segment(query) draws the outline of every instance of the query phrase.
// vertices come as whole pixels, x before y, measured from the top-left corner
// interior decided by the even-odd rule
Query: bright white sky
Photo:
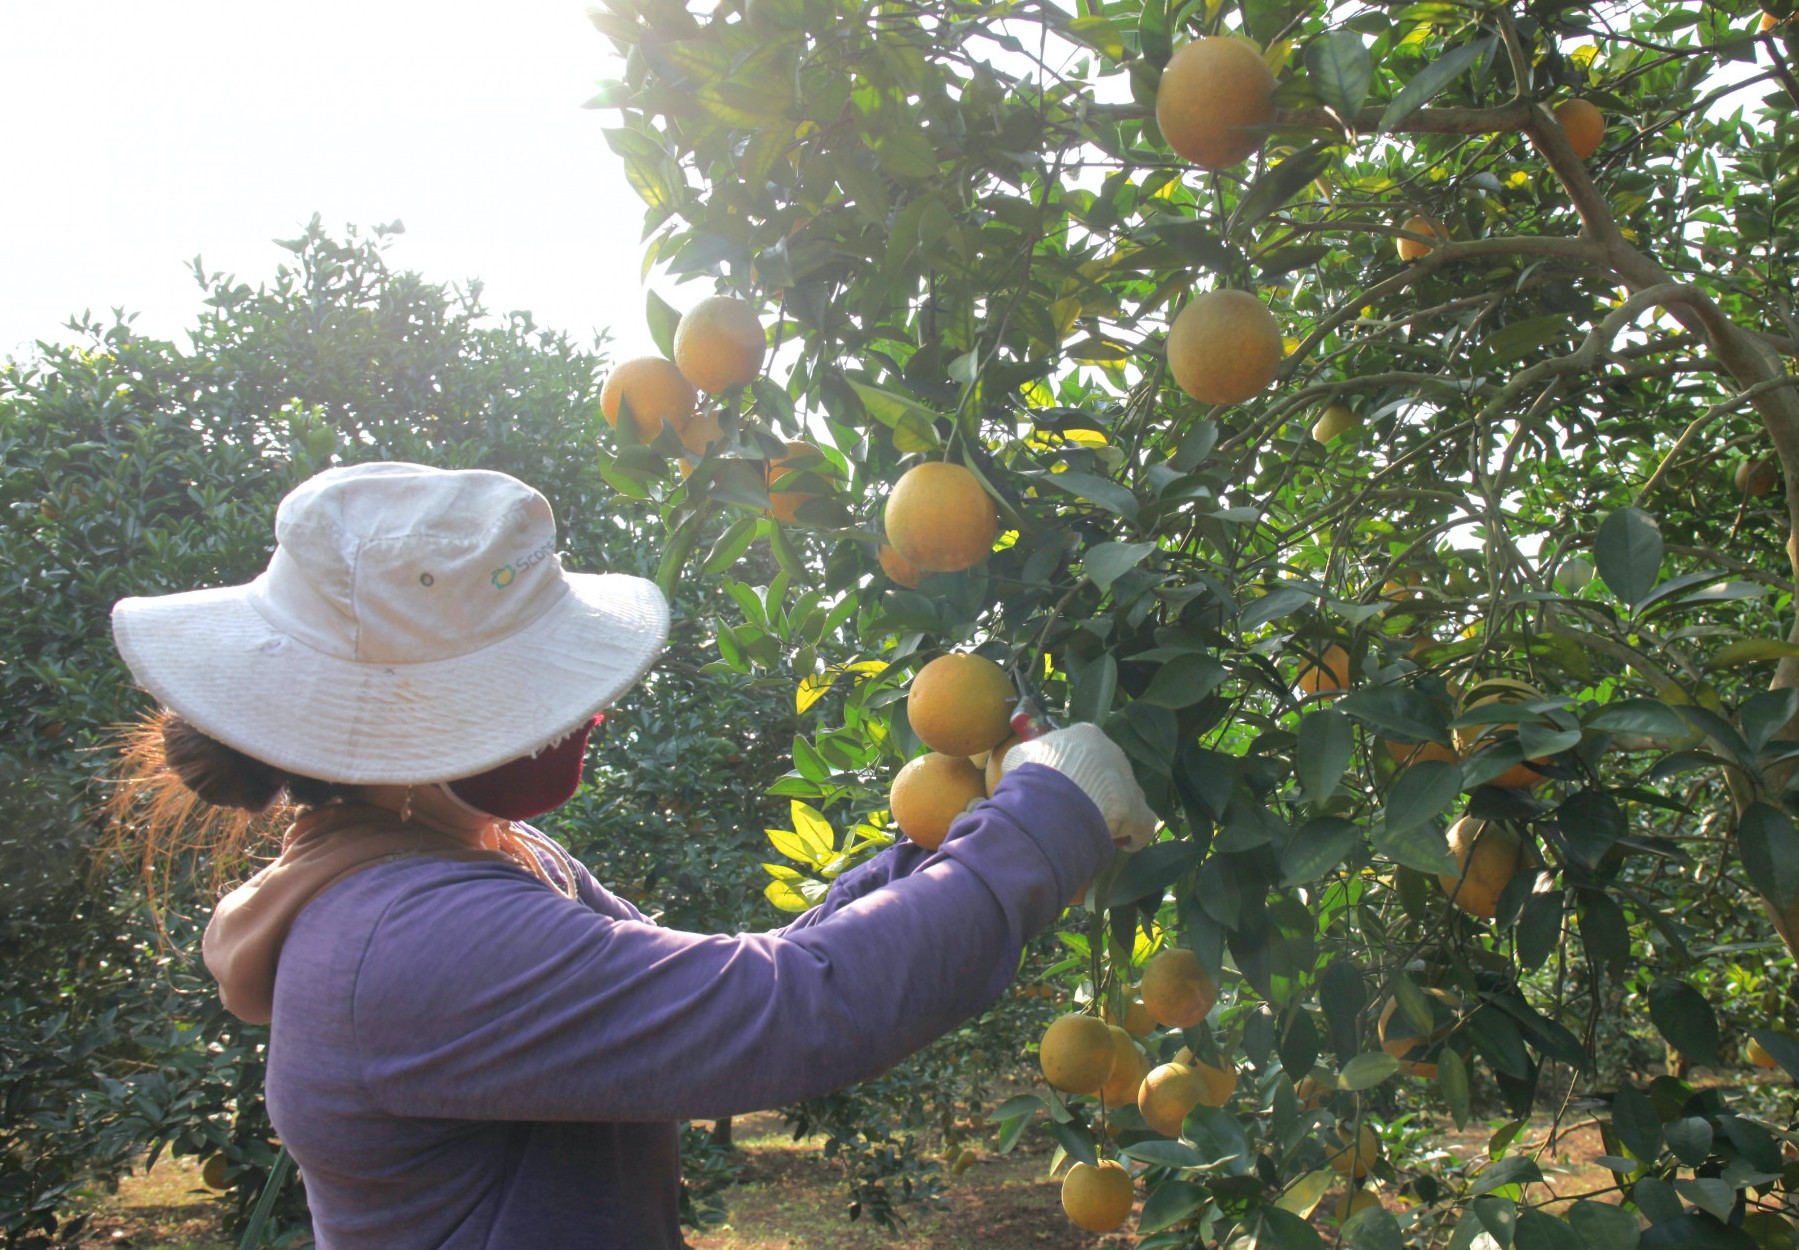
[[[0,358],[23,354],[34,338],[69,339],[61,324],[81,309],[137,311],[140,331],[180,342],[202,305],[186,263],[195,256],[256,286],[289,256],[269,240],[296,235],[315,211],[334,232],[402,219],[407,230],[389,249],[390,262],[442,283],[483,279],[490,310],[525,309],[584,344],[610,327],[615,359],[650,351],[639,272],[643,211],[600,132],[617,114],[580,108],[600,79],[618,74],[609,43],[586,21],[584,0],[325,0],[278,4],[256,0],[0,0],[0,112],[8,133],[0,211]],[[659,280],[659,293],[681,308],[712,292],[703,281],[672,288]]]

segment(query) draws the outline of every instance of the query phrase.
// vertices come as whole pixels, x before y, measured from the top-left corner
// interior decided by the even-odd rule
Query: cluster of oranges
[[[1116,1020],[1079,1012],[1065,1015],[1052,1022],[1040,1042],[1039,1057],[1046,1082],[1066,1094],[1097,1096],[1105,1108],[1135,1104],[1149,1128],[1165,1137],[1178,1138],[1185,1118],[1199,1105],[1223,1107],[1237,1088],[1235,1072],[1203,1062],[1183,1046],[1171,1061],[1153,1064],[1138,1041],[1160,1028],[1183,1029],[1199,1026],[1217,999],[1217,987],[1192,951],[1169,946],[1147,960],[1135,991],[1127,995]],[[1062,1203],[1071,1221],[1087,1231],[1106,1232],[1123,1224],[1131,1209],[1134,1187],[1129,1171],[1113,1160],[1076,1164],[1063,1180]]]

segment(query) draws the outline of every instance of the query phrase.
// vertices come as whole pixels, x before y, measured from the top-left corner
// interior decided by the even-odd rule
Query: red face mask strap
[[[507,820],[526,820],[559,807],[574,795],[580,784],[589,733],[605,719],[597,714],[591,721],[533,755],[522,756],[487,771],[449,783],[449,788],[460,799],[476,809]]]

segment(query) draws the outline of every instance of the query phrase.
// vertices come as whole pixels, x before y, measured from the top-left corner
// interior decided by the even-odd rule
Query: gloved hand
[[[1074,782],[1094,803],[1105,820],[1116,844],[1127,850],[1141,850],[1154,836],[1157,822],[1122,750],[1095,725],[1085,723],[1054,731],[1012,747],[1003,758],[1002,772],[1008,773],[1023,763],[1036,763],[1056,770]]]

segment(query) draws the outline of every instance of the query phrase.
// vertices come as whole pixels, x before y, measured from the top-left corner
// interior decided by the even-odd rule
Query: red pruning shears
[[[1010,721],[1011,730],[1020,740],[1029,741],[1039,737],[1058,727],[1052,717],[1044,710],[1042,701],[1034,691],[1021,671],[1015,669],[1012,674],[1014,684],[1018,694]]]

